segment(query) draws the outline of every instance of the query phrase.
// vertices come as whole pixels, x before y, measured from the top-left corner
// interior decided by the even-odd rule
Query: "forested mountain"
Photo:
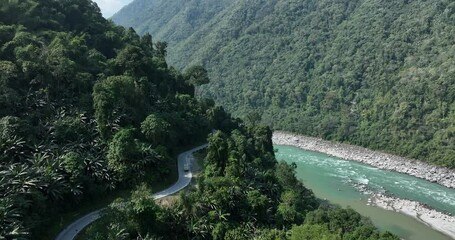
[[[130,186],[142,182],[152,183],[167,178],[171,167],[175,168],[175,160],[170,158],[177,147],[204,140],[216,123],[230,117],[219,107],[215,107],[211,101],[198,101],[193,97],[195,84],[207,82],[205,70],[197,66],[182,74],[167,65],[164,59],[167,44],[152,41],[150,34],[141,37],[132,30],[117,26],[103,18],[97,6],[89,0],[30,0],[26,1],[0,1],[0,235],[0,239],[48,239],[44,233],[55,218],[59,221],[58,214],[77,209],[80,201],[101,198],[114,189]]]
[[[51,239],[47,231],[62,220],[62,214],[79,209],[81,201],[97,202],[116,188],[136,189],[128,200],[118,200],[111,204],[102,220],[104,229],[96,231],[92,239],[155,239],[154,237],[173,236],[177,239],[203,238],[210,239],[242,239],[259,235],[263,239],[398,239],[389,233],[379,233],[368,220],[351,210],[324,205],[294,177],[295,166],[276,161],[271,140],[271,131],[268,127],[246,126],[240,119],[234,119],[212,101],[194,99],[195,86],[208,83],[207,71],[203,67],[196,65],[181,73],[166,64],[167,43],[153,41],[150,35],[139,36],[134,30],[117,26],[101,17],[99,8],[90,0],[13,0],[0,2],[0,154],[0,239]],[[206,162],[199,188],[180,197],[177,205],[164,209],[155,204],[148,185],[168,179],[176,160],[171,157],[180,147],[203,140],[210,134]]]
[[[134,27],[141,34],[148,32],[161,41],[167,41],[171,47],[168,57],[170,63],[182,69],[195,64],[203,64],[208,71],[212,82],[199,90],[202,97],[209,97],[223,105],[236,116],[262,116],[262,121],[278,129],[291,131],[383,150],[453,168],[455,164],[455,28],[455,2],[448,0],[406,0],[384,1],[360,0],[248,0],[193,0],[189,1],[137,0],[112,17],[114,21],[122,25]]]
[[[168,43],[174,46],[177,43],[186,39],[199,29],[207,24],[213,18],[219,14],[223,10],[232,4],[233,0],[206,1],[208,0],[174,0],[170,1],[158,0],[149,1],[145,0],[143,1],[134,1],[130,4],[126,6],[112,17],[114,21],[124,26],[133,27],[139,34],[150,33],[157,39],[166,39]]]

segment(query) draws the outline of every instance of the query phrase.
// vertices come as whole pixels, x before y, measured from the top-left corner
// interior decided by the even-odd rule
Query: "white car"
[[[184,166],[184,171],[187,172],[191,169],[190,168],[189,163],[185,163]]]

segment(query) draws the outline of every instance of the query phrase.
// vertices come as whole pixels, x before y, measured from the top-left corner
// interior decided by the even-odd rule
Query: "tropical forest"
[[[420,239],[434,236],[436,240],[455,238],[455,179],[455,3],[449,0],[426,1],[316,0],[148,0],[110,1],[111,6],[121,2],[112,17],[105,15],[106,5],[100,0],[0,0],[0,240],[39,240],[119,240],[192,239],[235,240],[377,240]],[[414,173],[390,169],[357,159],[353,155],[390,166],[412,164]],[[331,144],[349,149],[350,157],[311,147],[331,148]],[[413,205],[417,216],[406,215],[406,209],[386,204]],[[378,161],[375,154],[392,154],[385,157]]]
[[[113,19],[116,23],[136,29],[140,34],[149,33],[172,46],[168,59],[171,64],[183,69],[196,64],[203,64],[209,72],[211,82],[200,90],[201,96],[208,97],[221,104],[235,116],[245,118],[250,114],[259,115],[263,122],[274,128],[382,150],[448,167],[455,168],[454,122],[455,116],[455,37],[455,2],[448,0],[402,0],[384,1],[362,0],[254,0],[250,1],[236,0],[172,0],[136,0],[116,14]]]

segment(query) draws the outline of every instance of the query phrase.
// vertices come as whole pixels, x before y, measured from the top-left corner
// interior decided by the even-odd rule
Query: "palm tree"
[[[0,162],[5,163],[12,163],[23,162],[27,156],[27,148],[26,143],[23,139],[16,136],[11,137],[13,138],[6,139],[2,142],[0,142]]]
[[[24,239],[30,234],[27,230],[22,224],[22,220],[23,216],[20,210],[14,205],[14,201],[9,197],[7,198],[0,198],[0,238],[13,239]]]

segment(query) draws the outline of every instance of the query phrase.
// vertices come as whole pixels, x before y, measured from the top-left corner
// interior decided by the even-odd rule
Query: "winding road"
[[[192,161],[192,154],[197,151],[207,147],[207,144],[206,144],[181,153],[178,157],[178,172],[179,176],[178,180],[175,184],[168,188],[162,191],[153,194],[153,199],[159,199],[173,194],[179,191],[188,186],[192,178],[192,174],[191,170],[187,172],[184,171],[184,167],[185,163]],[[56,240],[74,240],[79,232],[92,223],[101,217],[101,212],[105,209],[101,209],[90,213],[80,218],[71,224],[62,231],[56,238]]]

